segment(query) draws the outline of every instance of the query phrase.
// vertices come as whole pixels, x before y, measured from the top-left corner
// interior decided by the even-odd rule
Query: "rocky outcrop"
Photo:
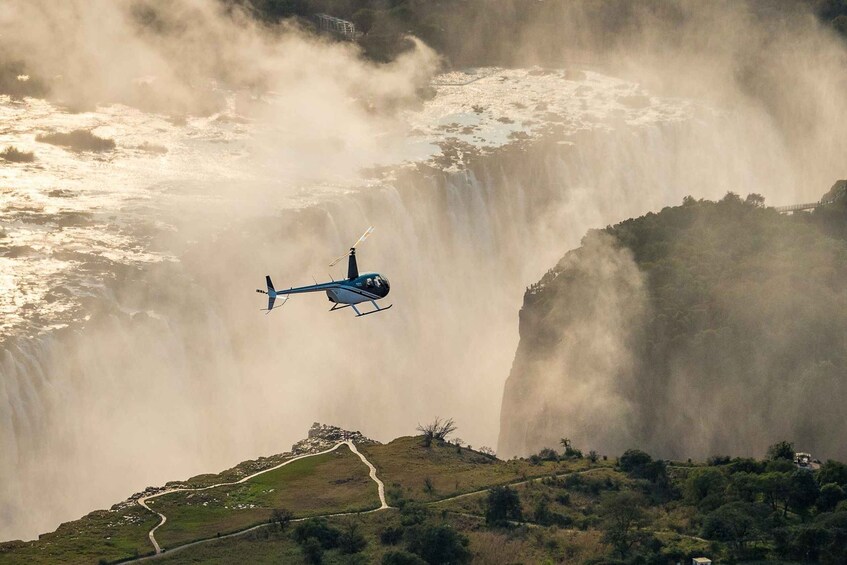
[[[375,444],[380,443],[366,437],[358,431],[353,431],[345,430],[339,427],[315,422],[308,431],[307,438],[299,441],[292,446],[291,454],[298,455],[320,452],[330,448],[339,442],[344,441],[351,441],[358,445],[365,444]]]

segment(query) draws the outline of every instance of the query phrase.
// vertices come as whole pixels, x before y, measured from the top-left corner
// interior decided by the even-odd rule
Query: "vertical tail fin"
[[[265,294],[268,296],[268,305],[267,312],[271,311],[274,307],[275,300],[277,296],[277,294],[270,277],[266,275],[266,280],[267,292],[260,289],[256,289],[258,293]]]
[[[268,311],[272,311],[276,297],[276,292],[271,279],[269,275],[266,275],[266,280],[268,299]]]

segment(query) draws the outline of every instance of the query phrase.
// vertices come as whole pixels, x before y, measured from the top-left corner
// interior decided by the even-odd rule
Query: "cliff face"
[[[526,453],[547,446],[556,446],[561,437],[600,438],[609,445],[622,448],[628,443],[624,422],[628,409],[622,391],[615,383],[625,380],[633,373],[638,337],[634,329],[639,327],[647,309],[644,279],[628,250],[615,246],[613,239],[606,234],[593,234],[584,240],[584,246],[569,253],[535,285],[527,291],[520,315],[520,341],[513,367],[504,392],[498,453],[503,457]],[[623,433],[610,434],[610,424],[618,427]],[[604,421],[595,414],[605,414],[616,421]]]
[[[504,393],[498,453],[502,456],[522,455],[556,445],[561,437],[569,437],[577,447],[615,454],[628,447],[642,447],[664,457],[703,457],[718,453],[755,454],[764,446],[784,438],[826,456],[844,456],[847,424],[840,415],[847,396],[847,242],[833,225],[847,219],[847,206],[843,200],[809,214],[786,216],[731,195],[717,203],[693,201],[589,234],[578,249],[567,254],[560,263],[526,293],[520,321],[520,343]]]

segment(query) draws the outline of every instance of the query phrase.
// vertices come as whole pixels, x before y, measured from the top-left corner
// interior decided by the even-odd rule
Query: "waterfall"
[[[475,447],[496,445],[502,393],[518,340],[518,314],[525,286],[536,280],[589,230],[682,201],[684,195],[715,199],[730,190],[789,201],[803,188],[784,158],[778,136],[764,123],[747,123],[717,114],[684,120],[626,125],[518,142],[471,159],[465,168],[446,170],[418,163],[396,171],[394,178],[299,209],[265,212],[238,219],[188,248],[177,262],[164,262],[122,272],[88,306],[92,317],[84,324],[5,343],[0,368],[0,539],[28,538],[93,509],[109,505],[146,486],[222,468],[256,456],[284,451],[316,420],[355,429],[380,440],[413,433],[416,425],[438,416],[456,418],[459,435]],[[330,313],[323,295],[298,296],[268,316],[259,311],[264,302],[254,291],[269,273],[279,288],[327,278],[327,261],[343,251],[368,224],[378,229],[357,254],[361,271],[378,271],[390,279],[392,311],[356,320],[347,310]]]

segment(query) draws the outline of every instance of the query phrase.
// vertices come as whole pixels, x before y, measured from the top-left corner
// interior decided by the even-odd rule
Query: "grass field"
[[[502,461],[466,448],[459,449],[455,445],[434,443],[429,448],[421,446],[421,437],[401,437],[387,444],[362,446],[358,449],[375,465],[378,474],[385,484],[389,504],[394,505],[401,499],[425,502],[433,501],[497,485],[515,482],[531,478],[587,469],[590,465],[586,459],[569,460],[558,462],[543,461],[535,465],[527,460]]]
[[[369,479],[367,468],[346,445],[332,452],[295,461],[283,467],[263,474],[239,485],[223,486],[197,492],[178,492],[147,501],[151,508],[166,515],[169,520],[155,532],[161,547],[166,548],[243,529],[267,521],[273,509],[286,508],[299,517],[323,514],[368,510],[379,506],[376,485]]]

